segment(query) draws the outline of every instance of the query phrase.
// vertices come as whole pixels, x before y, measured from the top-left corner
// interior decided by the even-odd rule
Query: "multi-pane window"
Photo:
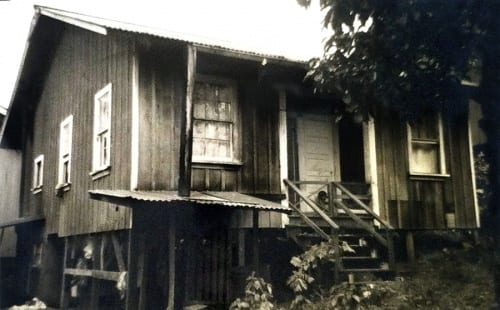
[[[193,100],[194,117],[193,124],[193,161],[200,161],[223,162],[230,162],[235,160],[235,155],[234,151],[235,145],[237,105],[236,98],[236,88],[234,84],[228,81],[207,79],[197,81],[195,84]]]
[[[43,171],[44,159],[44,155],[39,155],[34,159],[33,176],[33,181],[32,188],[34,192],[37,191],[41,190],[41,189],[43,185]]]
[[[96,93],[94,97],[94,123],[93,164],[92,171],[98,171],[104,169],[110,166],[110,141],[111,119],[111,102],[112,88],[111,84],[109,84]]]
[[[408,126],[409,132],[409,144],[410,166],[410,173],[421,174],[445,174],[446,172],[444,158],[443,133],[441,117],[436,114],[432,115],[429,115],[415,122]]]
[[[74,116],[70,115],[61,123],[60,128],[59,158],[59,164],[58,185],[65,185],[70,183],[71,158],[72,140],[73,117]]]

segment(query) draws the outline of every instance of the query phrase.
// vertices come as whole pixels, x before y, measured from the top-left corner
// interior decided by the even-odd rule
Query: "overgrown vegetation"
[[[325,42],[324,56],[311,60],[309,75],[319,90],[335,94],[342,99],[342,104],[337,108],[339,116],[348,113],[354,114],[357,119],[365,119],[376,111],[382,110],[396,112],[404,121],[411,121],[429,112],[440,112],[445,119],[466,114],[468,101],[471,95],[480,103],[483,117],[480,124],[486,135],[487,141],[484,148],[485,159],[489,164],[488,180],[491,190],[491,195],[487,206],[488,214],[484,219],[482,231],[494,240],[492,270],[495,276],[496,302],[500,305],[500,212],[498,205],[500,198],[500,128],[497,123],[500,116],[500,44],[500,20],[498,16],[500,0],[470,0],[440,1],[416,0],[393,1],[359,0],[317,0],[325,11],[324,26],[332,31],[332,35]],[[479,85],[473,94],[468,94],[461,82],[471,77],[467,75],[471,69],[477,71]],[[301,5],[308,6],[312,0],[297,0]]]
[[[311,304],[311,299],[322,295],[324,289],[319,282],[317,278],[324,273],[332,272],[337,254],[335,248],[334,240],[327,242],[322,242],[312,246],[301,255],[292,257],[290,262],[295,268],[292,274],[287,280],[287,284],[295,294],[295,298],[290,307],[293,309],[300,309]],[[345,241],[340,244],[340,251],[349,252],[355,252]],[[314,281],[317,284],[313,290]],[[326,283],[331,285],[331,281]]]
[[[489,165],[486,159],[485,153],[482,151],[478,151],[474,158],[475,173],[476,183],[476,193],[480,209],[481,219],[481,223],[489,223],[486,219],[487,217],[491,217],[492,215],[490,211],[487,207],[488,206],[488,202],[491,196],[491,191],[489,182],[488,177],[489,169]]]
[[[343,283],[339,285],[317,284],[317,276],[333,266],[331,261],[335,258],[332,245],[326,242],[312,247],[309,251],[292,258],[291,263],[296,269],[288,280],[288,285],[295,293],[295,298],[279,305],[273,301],[272,289],[270,285],[254,274],[247,278],[245,296],[233,302],[230,309],[270,309],[317,310],[330,309],[334,310],[393,309],[405,310],[416,309],[491,309],[494,299],[492,270],[490,269],[492,256],[486,245],[475,245],[462,239],[460,233],[451,233],[446,235],[436,234],[433,240],[442,240],[422,250],[422,255],[412,270],[399,276],[393,281],[374,281],[357,284]],[[436,244],[445,247],[435,249]],[[322,270],[319,274],[313,271]]]
[[[262,278],[255,275],[255,272],[252,272],[250,276],[246,280],[245,293],[244,297],[236,299],[230,306],[230,310],[256,309],[263,310],[270,310],[274,308],[273,299],[272,286],[268,283]]]

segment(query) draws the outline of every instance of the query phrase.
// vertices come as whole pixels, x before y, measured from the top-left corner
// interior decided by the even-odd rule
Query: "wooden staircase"
[[[370,209],[371,199],[369,186],[365,184],[353,183],[297,181],[284,180],[289,190],[289,204],[293,212],[290,216],[290,221],[286,228],[288,236],[304,249],[324,240],[334,242],[336,256],[335,263],[335,282],[339,283],[344,281],[355,282],[362,282],[377,279],[387,279],[393,277],[394,263],[393,228]],[[316,189],[307,193],[299,188],[303,186],[312,186]],[[354,251],[341,250],[342,248],[349,248]],[[342,247],[343,243],[349,245],[349,247]]]

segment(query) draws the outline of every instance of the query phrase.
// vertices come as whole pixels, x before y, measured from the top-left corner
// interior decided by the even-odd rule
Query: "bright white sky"
[[[8,1],[0,1],[0,42],[2,42],[0,50],[0,111],[8,106],[19,68],[32,16],[34,3],[46,6],[163,29],[197,35],[222,41],[238,42],[243,48],[279,55],[285,55],[291,59],[305,60],[321,54],[323,33],[321,28],[322,14],[317,6],[317,1],[307,10],[299,6],[295,0],[162,0],[121,1],[115,0],[102,1],[92,0],[12,0]]]

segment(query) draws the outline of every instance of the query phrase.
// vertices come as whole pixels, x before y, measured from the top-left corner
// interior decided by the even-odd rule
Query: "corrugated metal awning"
[[[178,196],[177,191],[141,191],[119,190],[89,190],[91,199],[105,201],[134,208],[134,202],[149,203],[153,205],[159,205],[167,207],[174,206],[174,202],[188,202],[197,205],[206,205],[235,208],[236,209],[253,209],[265,211],[272,211],[286,213],[292,212],[290,209],[279,204],[266,200],[232,191],[218,192],[213,191],[201,192],[191,191],[191,195],[187,197]]]
[[[219,49],[233,52],[237,54],[254,56],[256,57],[276,60],[305,65],[308,59],[296,59],[282,55],[271,54],[263,49],[248,45],[244,45],[240,42],[228,41],[191,33],[162,29],[141,25],[120,21],[67,11],[41,6],[36,6],[37,11],[42,15],[79,27],[105,35],[108,29],[123,31],[140,34],[144,34],[161,38],[187,42],[195,45],[212,49]]]
[[[31,216],[18,218],[14,220],[4,222],[0,222],[0,228],[3,228],[25,224],[33,222],[45,220],[45,219],[43,216],[39,215],[33,215],[35,216]]]

